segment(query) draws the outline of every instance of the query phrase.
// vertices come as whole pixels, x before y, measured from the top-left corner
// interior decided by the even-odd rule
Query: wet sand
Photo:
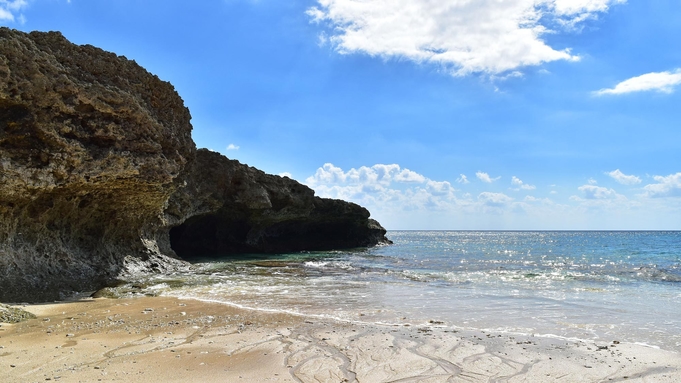
[[[478,331],[460,331],[433,323],[426,326],[384,326],[341,322],[283,314],[244,310],[220,304],[161,297],[147,297],[131,299],[89,299],[76,302],[25,306],[39,318],[12,325],[0,324],[0,382],[185,382],[189,381],[214,382],[543,382],[681,382],[681,358],[679,354],[617,340],[605,340],[598,343],[526,336],[522,337]]]

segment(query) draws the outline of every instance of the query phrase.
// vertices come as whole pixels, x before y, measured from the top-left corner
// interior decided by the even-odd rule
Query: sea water
[[[639,343],[674,351],[681,351],[681,232],[570,232],[426,231],[390,231],[388,235],[394,245],[343,251],[294,253],[273,256],[255,255],[206,259],[196,263],[192,273],[155,277],[146,283],[148,293],[211,301],[253,309],[293,313],[313,318],[322,317],[354,322],[420,326],[428,325],[605,342],[617,341]]]

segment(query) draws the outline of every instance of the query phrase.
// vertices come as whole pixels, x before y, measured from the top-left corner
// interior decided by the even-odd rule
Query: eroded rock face
[[[125,271],[127,262],[141,269],[177,267],[169,258],[161,256],[156,244],[158,228],[164,226],[163,209],[178,180],[178,175],[194,156],[195,148],[191,135],[190,114],[171,84],[160,80],[134,62],[91,46],[78,46],[70,43],[59,33],[26,33],[0,28],[0,300],[52,299],[67,291],[94,288]]]
[[[375,221],[369,218],[370,213],[364,207],[343,201],[315,197],[312,189],[288,178],[268,174],[205,149],[197,151],[196,160],[187,168],[186,175],[187,187],[179,190],[172,196],[167,212],[169,221],[184,222],[170,230],[171,247],[180,257],[187,259],[193,256],[205,256],[234,253],[275,253],[305,250],[327,250],[369,246],[389,242],[385,237],[386,231]]]
[[[206,150],[196,151],[191,135],[190,114],[173,87],[131,61],[91,46],[75,46],[58,33],[24,33],[0,27],[0,301],[33,301],[58,299],[71,292],[97,289],[112,280],[140,273],[182,270],[191,266],[183,260],[198,255],[252,252],[283,252],[358,247],[387,242],[384,229],[369,217],[369,211],[355,204],[315,197],[312,190],[290,179],[270,175]]]

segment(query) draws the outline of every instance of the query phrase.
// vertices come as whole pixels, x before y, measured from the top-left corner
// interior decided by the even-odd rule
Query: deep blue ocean
[[[158,277],[148,281],[148,290],[158,294],[221,302],[253,309],[292,312],[311,317],[331,317],[350,322],[444,326],[462,329],[482,329],[497,332],[601,341],[639,343],[681,352],[681,232],[591,232],[407,231],[389,231],[388,236],[395,245],[348,251],[298,253],[275,256],[255,255],[207,260],[196,263],[195,273]]]

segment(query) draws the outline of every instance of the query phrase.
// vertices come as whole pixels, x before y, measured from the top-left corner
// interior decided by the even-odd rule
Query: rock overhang
[[[270,253],[368,246],[387,241],[384,228],[369,218],[369,211],[352,203],[315,197],[313,190],[289,178],[270,175],[205,149],[197,151],[191,136],[191,114],[171,84],[150,73],[131,60],[94,47],[73,45],[57,32],[21,32],[0,27],[0,300],[55,300],[72,291],[95,289],[116,279],[137,273],[179,271],[189,267],[182,259],[199,252],[224,253],[253,252]]]

